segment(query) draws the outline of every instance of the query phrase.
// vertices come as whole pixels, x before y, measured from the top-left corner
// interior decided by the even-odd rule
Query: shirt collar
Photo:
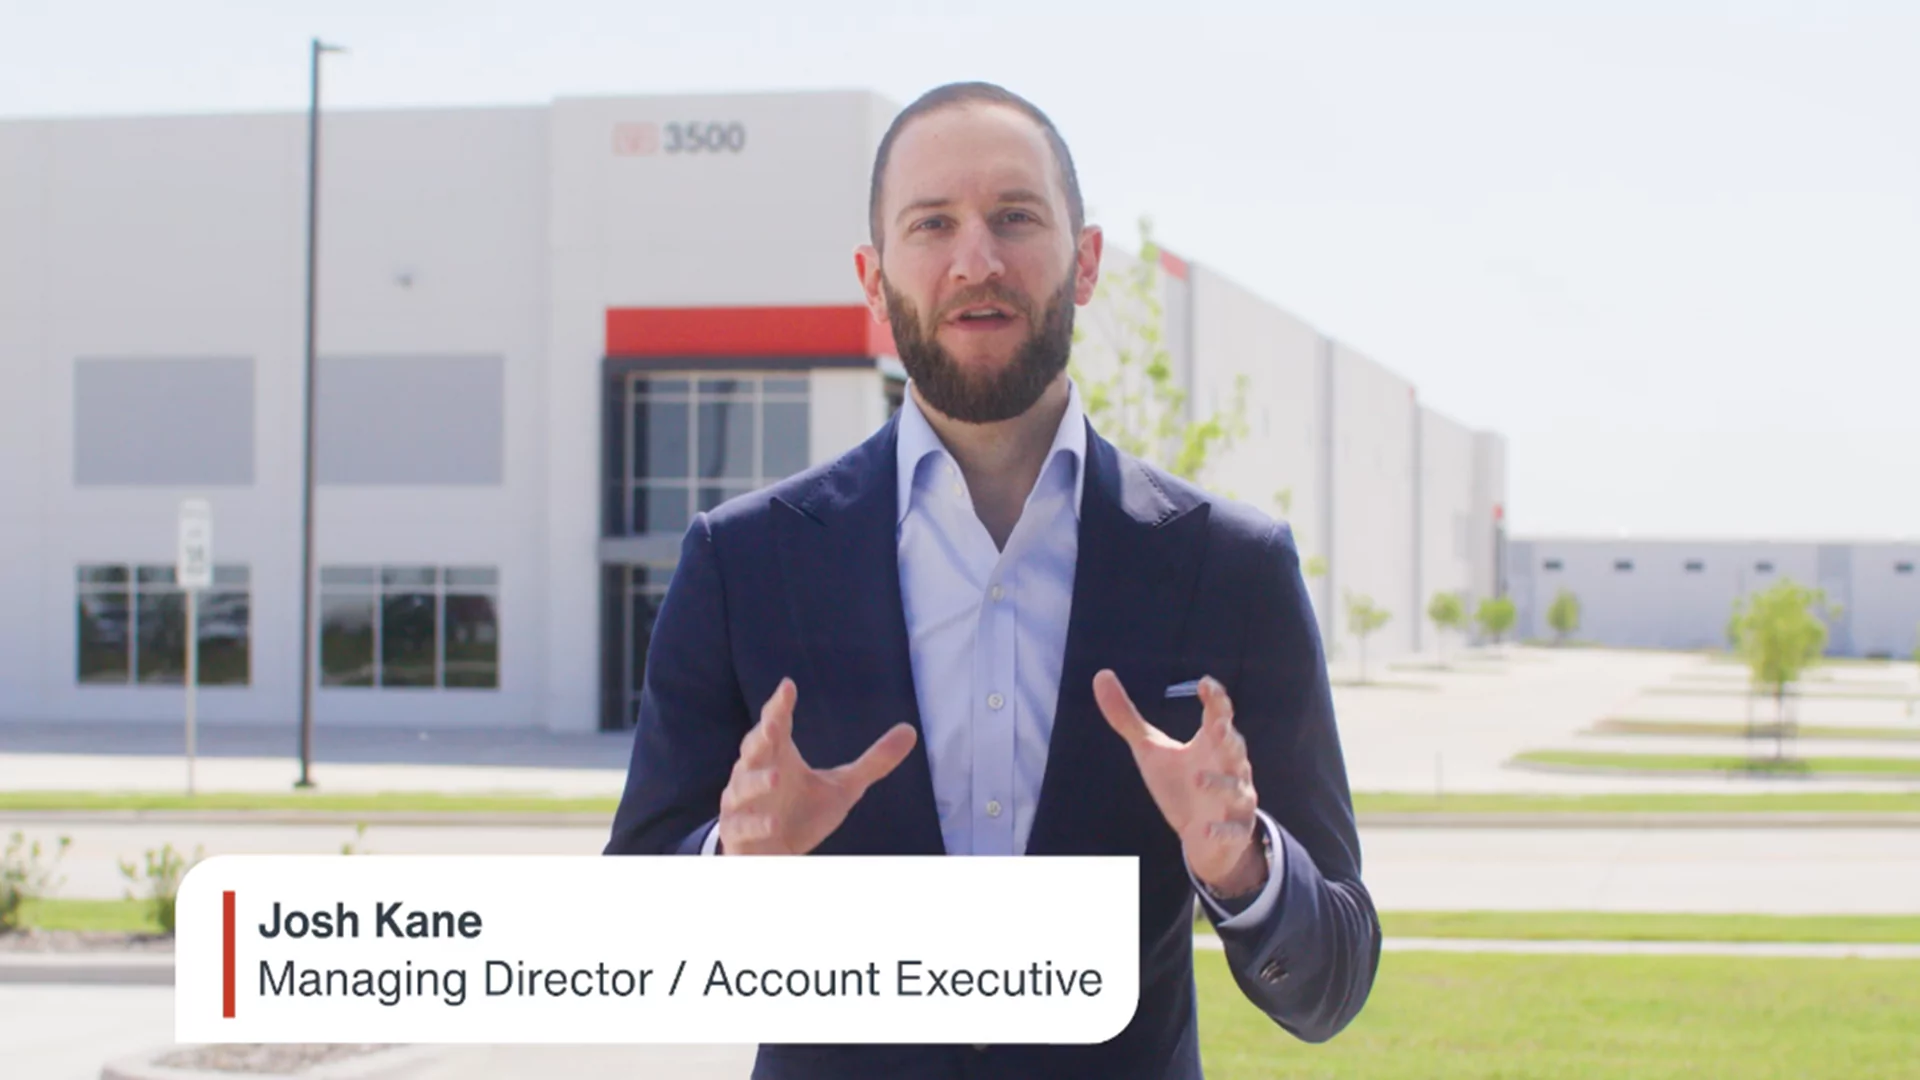
[[[897,437],[897,523],[904,520],[910,504],[916,474],[923,459],[931,455],[950,455],[919,407],[909,386],[903,394]],[[1072,507],[1077,521],[1080,514],[1085,472],[1086,426],[1084,410],[1075,384],[1069,378],[1068,403],[1044,461],[1039,479],[1044,479],[1058,456],[1065,455],[1073,480]]]

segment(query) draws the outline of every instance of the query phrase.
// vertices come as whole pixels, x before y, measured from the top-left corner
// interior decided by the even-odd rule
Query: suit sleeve
[[[1358,1014],[1369,994],[1378,965],[1381,933],[1373,901],[1361,880],[1359,843],[1322,646],[1290,531],[1278,524],[1265,542],[1240,687],[1232,692],[1252,766],[1260,806],[1281,828],[1274,838],[1274,859],[1285,867],[1278,903],[1256,925],[1219,929],[1229,967],[1246,997],[1285,1029],[1304,1041],[1323,1042],[1340,1032]]]
[[[614,822],[605,854],[698,854],[717,818],[719,801],[753,720],[735,674],[728,627],[727,600],[709,521],[704,514],[697,516],[682,543],[681,556],[655,622],[648,651],[627,783]]]

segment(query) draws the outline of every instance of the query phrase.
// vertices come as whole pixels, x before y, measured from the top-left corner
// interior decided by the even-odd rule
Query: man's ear
[[[871,244],[862,244],[856,248],[854,255],[857,275],[860,280],[866,303],[876,323],[886,326],[889,322],[888,311],[882,282],[881,261],[877,248]]]
[[[1075,305],[1084,306],[1090,302],[1098,282],[1101,256],[1103,249],[1103,230],[1095,224],[1082,227],[1075,250]]]

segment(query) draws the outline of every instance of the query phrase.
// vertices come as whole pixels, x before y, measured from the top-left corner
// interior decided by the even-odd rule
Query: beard
[[[996,303],[1022,315],[1033,329],[1009,361],[995,370],[969,371],[935,338],[940,319],[923,320],[911,301],[893,290],[883,277],[882,285],[899,359],[926,404],[956,421],[977,424],[993,423],[1018,417],[1032,407],[1068,364],[1075,310],[1072,272],[1051,297],[1037,320],[1027,297],[993,283],[956,295],[945,311],[982,303]]]

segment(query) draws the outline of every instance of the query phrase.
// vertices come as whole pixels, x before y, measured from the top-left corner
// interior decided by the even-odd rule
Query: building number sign
[[[613,152],[619,156],[648,156],[660,153],[671,154],[713,154],[738,153],[744,150],[746,141],[745,125],[740,122],[710,122],[671,122],[663,125],[651,122],[631,122],[616,124],[613,130]]]

